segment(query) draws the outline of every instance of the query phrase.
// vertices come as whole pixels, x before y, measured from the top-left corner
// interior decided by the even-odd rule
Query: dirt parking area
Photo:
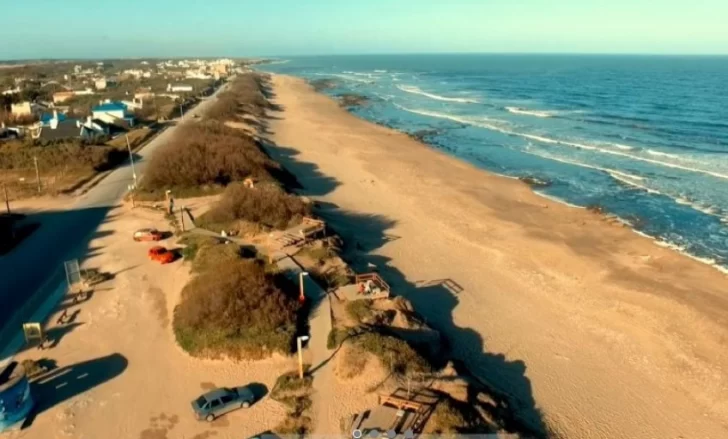
[[[111,438],[160,439],[245,438],[274,428],[285,416],[285,407],[265,396],[281,373],[295,368],[295,359],[281,357],[255,362],[237,362],[222,360],[202,360],[191,358],[176,345],[171,327],[173,311],[183,287],[189,279],[189,266],[180,259],[164,266],[147,258],[147,249],[158,243],[134,242],[131,235],[139,228],[155,227],[165,232],[171,228],[160,212],[142,208],[132,209],[126,204],[112,210],[91,243],[81,266],[104,274],[107,279],[95,285],[90,296],[75,301],[70,297],[64,298],[48,321],[49,349],[27,348],[16,356],[16,360],[43,359],[51,369],[33,380],[32,391],[37,401],[37,408],[24,429],[10,433],[9,438]],[[189,402],[212,387],[248,385],[253,383],[262,398],[250,408],[235,411],[211,423],[195,420]],[[175,249],[175,237],[160,242],[166,247]],[[65,311],[65,323],[57,322]]]

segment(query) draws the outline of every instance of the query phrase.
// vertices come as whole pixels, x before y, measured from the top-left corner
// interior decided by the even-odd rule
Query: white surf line
[[[419,87],[408,85],[398,85],[395,87],[403,91],[409,93],[420,95],[436,100],[452,102],[465,103],[479,103],[479,101],[474,99],[469,98],[449,97],[423,91]]]
[[[488,124],[480,124],[474,121],[450,115],[422,110],[414,110],[401,106],[397,106],[402,109],[414,113],[432,117],[450,119],[458,122],[495,130],[502,133],[550,144],[569,146],[579,149],[588,150],[623,157],[656,165],[696,173],[707,175],[722,179],[728,180],[728,174],[671,163],[661,161],[644,157],[637,156],[618,151],[605,149],[595,146],[553,139],[537,135],[521,133],[492,126]]]

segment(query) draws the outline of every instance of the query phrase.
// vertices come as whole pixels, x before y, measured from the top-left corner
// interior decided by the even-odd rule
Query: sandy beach
[[[717,270],[655,244],[616,221],[583,209],[571,208],[536,195],[522,182],[489,174],[397,132],[357,118],[298,79],[274,75],[274,102],[283,108],[271,116],[271,154],[299,178],[305,194],[321,202],[321,214],[358,252],[360,265],[375,264],[397,294],[408,298],[431,325],[446,333],[454,351],[475,374],[512,398],[521,418],[535,428],[569,438],[728,438],[728,328],[728,278]]]

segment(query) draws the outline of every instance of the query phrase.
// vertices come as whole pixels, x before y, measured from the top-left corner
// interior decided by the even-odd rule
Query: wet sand
[[[508,395],[521,418],[535,429],[570,438],[728,438],[728,277],[714,269],[656,244],[605,216],[570,207],[540,197],[520,181],[492,175],[396,132],[357,118],[298,79],[277,75],[273,81],[274,102],[283,108],[271,115],[271,154],[299,177],[304,193],[321,202],[321,213],[348,243],[356,243],[359,265],[376,264],[396,293],[410,299],[431,324],[447,334],[456,354],[481,378]]]

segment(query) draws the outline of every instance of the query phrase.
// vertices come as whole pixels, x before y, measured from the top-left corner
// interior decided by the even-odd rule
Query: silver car
[[[212,421],[218,417],[236,409],[243,408],[248,408],[253,403],[255,398],[253,393],[249,387],[226,388],[221,388],[213,390],[200,396],[191,403],[192,407],[198,420],[203,420]]]

